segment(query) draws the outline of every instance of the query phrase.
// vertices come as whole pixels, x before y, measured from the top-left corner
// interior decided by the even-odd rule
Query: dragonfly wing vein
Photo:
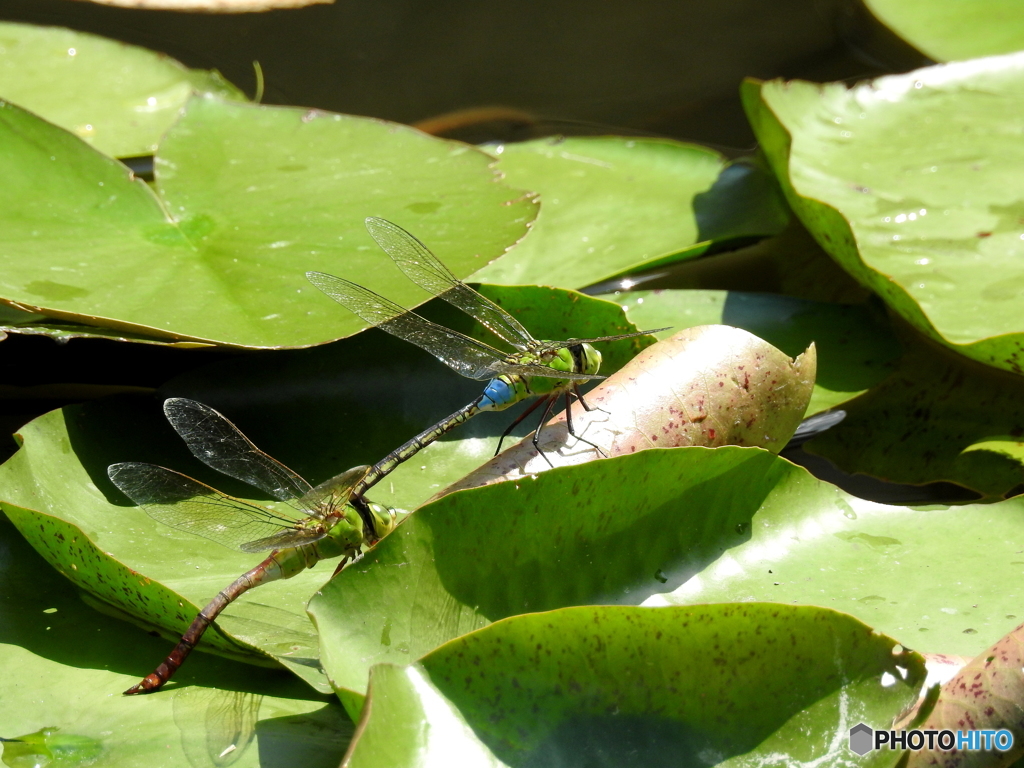
[[[365,220],[367,229],[381,248],[386,251],[399,268],[416,284],[473,317],[505,342],[520,349],[527,349],[536,342],[524,326],[511,315],[459,279],[417,238],[396,224],[380,218],[372,217]]]
[[[231,421],[210,406],[185,398],[170,398],[164,402],[164,413],[175,430],[183,439],[194,456],[212,468],[256,487],[283,501],[305,497],[312,487],[295,472],[257,448]]]
[[[306,277],[319,289],[368,323],[423,349],[465,377],[485,381],[493,376],[493,365],[506,359],[506,355],[490,346],[457,332],[436,324],[365,288],[349,281],[325,273],[309,272]]]
[[[324,529],[308,529],[306,530],[294,530],[282,531],[267,537],[247,542],[239,547],[242,551],[252,553],[275,549],[293,548],[313,543],[324,538],[328,535],[328,531]]]
[[[564,371],[538,364],[523,364],[503,362],[494,365],[492,369],[495,373],[522,376],[536,376],[581,382],[606,377],[596,374],[575,373]]]
[[[590,338],[572,339],[561,341],[544,341],[538,342],[538,349],[545,351],[552,351],[582,344],[589,344],[615,341],[652,334],[671,329],[671,327],[640,331],[623,334]]]
[[[247,551],[243,546],[251,542],[294,530],[295,521],[276,514],[270,510],[222,493],[185,475],[157,465],[138,462],[127,462],[111,465],[108,469],[108,477],[129,498],[144,509],[152,518],[170,527],[207,538],[229,548]]]

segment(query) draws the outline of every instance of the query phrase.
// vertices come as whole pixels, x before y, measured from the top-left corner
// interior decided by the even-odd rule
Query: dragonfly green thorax
[[[172,398],[164,402],[164,413],[194,455],[213,469],[257,487],[286,505],[272,508],[229,496],[188,476],[161,466],[139,462],[123,462],[108,466],[108,477],[120,490],[156,520],[171,527],[198,535],[233,549],[251,553],[271,551],[269,557],[229,585],[201,611],[173,651],[155,671],[125,693],[131,694],[157,690],[168,680],[223,609],[246,590],[273,580],[290,578],[323,559],[344,557],[339,569],[395,527],[395,511],[363,499],[355,490],[371,467],[356,467],[313,487],[298,474],[260,450],[225,417],[202,403],[182,398]]]

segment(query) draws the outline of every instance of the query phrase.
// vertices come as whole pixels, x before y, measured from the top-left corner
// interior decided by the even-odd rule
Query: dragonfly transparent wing
[[[386,251],[399,268],[416,284],[473,317],[505,342],[522,350],[530,349],[536,341],[523,325],[510,314],[460,280],[420,241],[398,225],[381,218],[371,217],[365,221],[368,231],[381,248]]]
[[[164,413],[172,426],[185,442],[194,456],[213,469],[254,486],[283,501],[305,498],[312,488],[301,476],[259,449],[228,419],[212,408],[197,401],[184,398],[170,398],[164,402]],[[315,507],[303,505],[304,511],[316,515]]]
[[[257,505],[226,495],[185,475],[157,465],[137,462],[112,464],[108,469],[108,477],[125,495],[145,510],[154,519],[173,528],[207,538],[229,548],[247,552],[311,543],[324,537],[327,533],[320,529],[297,529],[294,521]],[[289,533],[292,543],[253,548],[254,543],[279,538]]]
[[[478,380],[487,380],[499,374],[533,375],[584,381],[595,377],[567,373],[540,365],[522,365],[510,362],[505,354],[479,341],[431,322],[370,290],[349,281],[325,273],[307,272],[307,277],[312,284],[367,322],[399,338],[419,346],[465,377]]]
[[[495,364],[494,369],[496,373],[527,377],[536,376],[581,382],[605,378],[604,376],[596,374],[574,373],[562,371],[546,366],[538,364],[521,364],[509,362]]]
[[[614,341],[652,334],[671,329],[671,327],[655,329],[634,332],[625,334],[579,339],[571,339],[563,341],[545,341],[539,342],[539,349],[547,351],[552,351],[580,344],[589,344]]]
[[[324,499],[333,498],[333,505],[345,504],[350,497],[352,489],[366,476],[370,469],[369,465],[359,465],[348,470],[321,483],[312,489],[299,501],[308,506],[319,506]]]
[[[460,374],[470,379],[485,380],[494,377],[493,364],[505,360],[506,355],[495,349],[474,339],[431,322],[370,290],[349,281],[325,273],[308,272],[306,276],[312,284],[365,321],[397,337],[421,347]]]
[[[255,737],[259,711],[264,696],[251,693],[187,686],[174,690],[172,710],[174,721],[180,732],[182,748],[192,768],[228,768],[246,753]]]

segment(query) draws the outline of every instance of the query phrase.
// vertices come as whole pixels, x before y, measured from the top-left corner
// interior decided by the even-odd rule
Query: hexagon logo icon
[[[873,749],[873,729],[869,726],[863,723],[859,723],[851,728],[849,734],[849,746],[850,750],[861,756],[866,754]]]

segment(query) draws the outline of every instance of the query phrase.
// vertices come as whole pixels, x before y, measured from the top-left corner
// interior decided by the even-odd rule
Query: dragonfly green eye
[[[394,510],[379,504],[373,503],[368,503],[368,507],[373,518],[375,530],[378,538],[381,538],[391,532],[396,525],[396,514]]]
[[[597,374],[600,369],[602,362],[602,356],[599,350],[587,343],[579,344],[579,366],[578,370],[582,373],[589,374]]]

